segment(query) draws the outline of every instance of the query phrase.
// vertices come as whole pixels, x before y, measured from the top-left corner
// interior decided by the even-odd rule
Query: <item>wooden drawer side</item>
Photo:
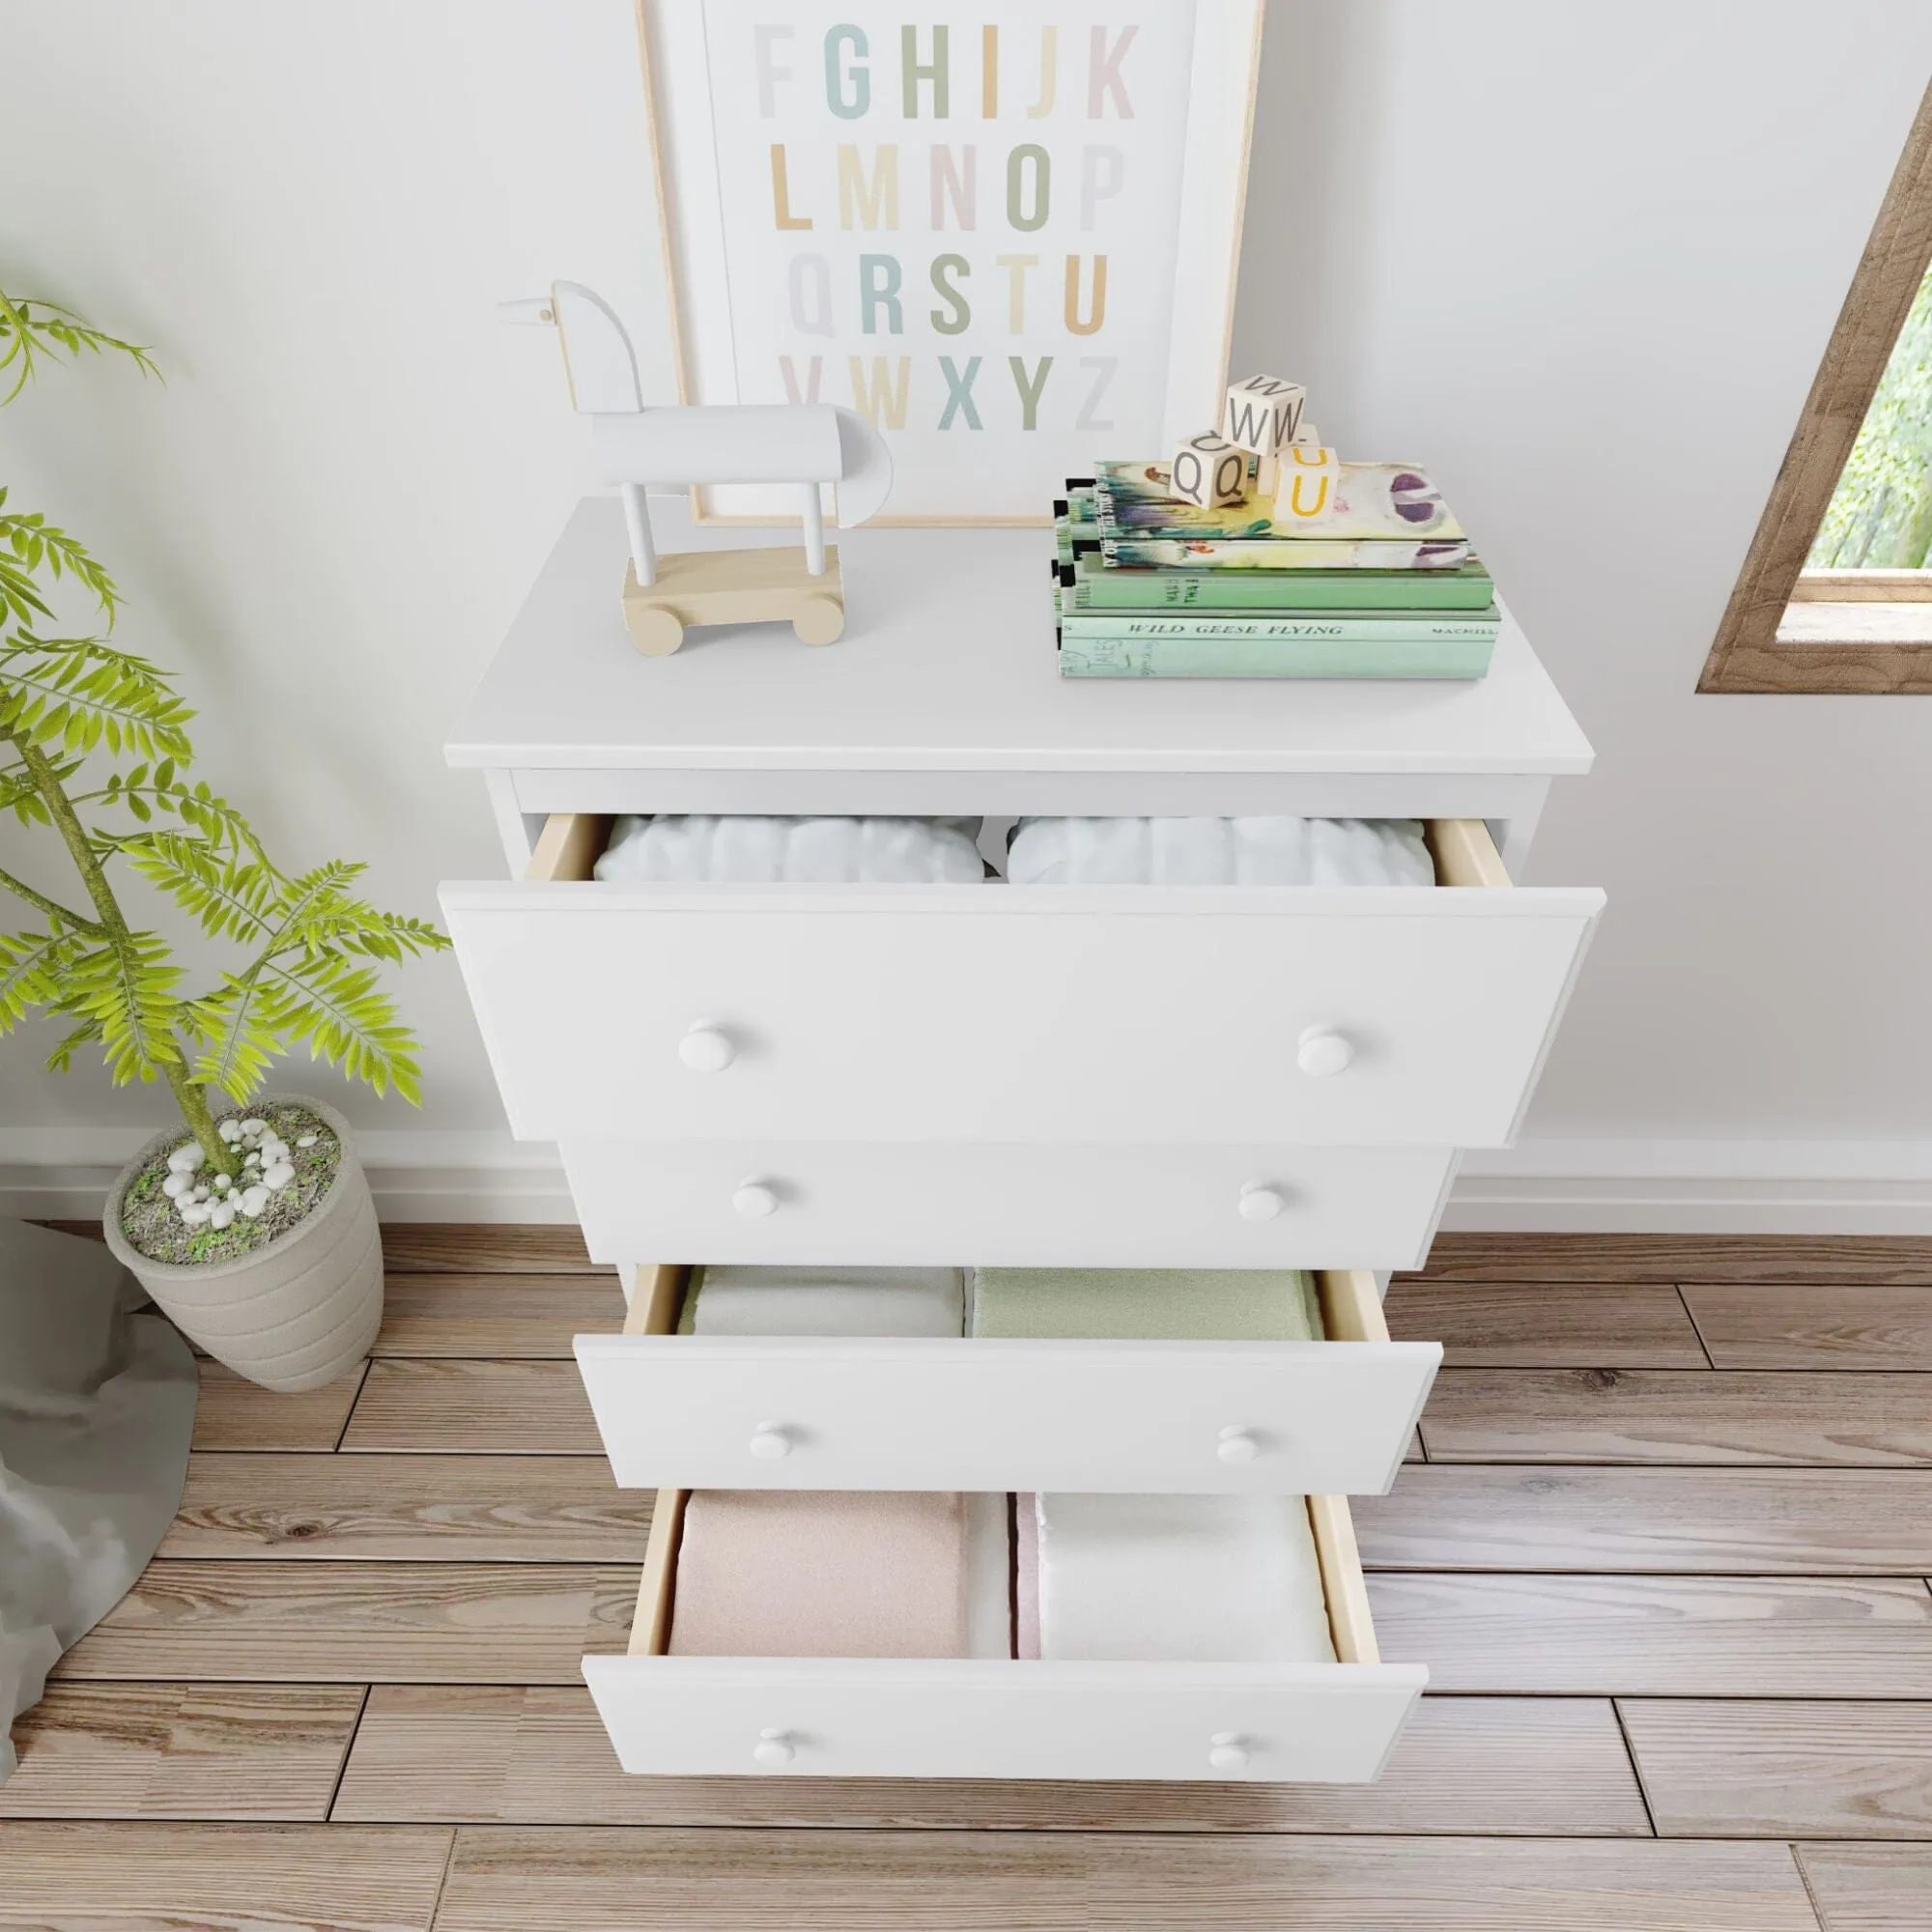
[[[637,1288],[630,1301],[622,1330],[623,1335],[664,1337],[675,1334],[691,1271],[689,1264],[639,1264],[637,1271]]]
[[[1481,819],[1424,820],[1424,838],[1434,861],[1438,888],[1513,888],[1513,883],[1486,823]]]

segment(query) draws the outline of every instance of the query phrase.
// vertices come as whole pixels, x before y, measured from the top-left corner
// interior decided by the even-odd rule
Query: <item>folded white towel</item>
[[[1435,871],[1418,820],[1309,819],[1276,814],[1221,818],[1022,818],[1010,841],[1008,875],[1012,884],[1130,884],[1290,886],[1434,886]]]
[[[702,1336],[961,1337],[964,1324],[964,1277],[961,1269],[934,1267],[759,1266],[741,1264],[709,1264],[698,1270],[686,1296],[681,1332]]]
[[[661,882],[968,883],[982,881],[985,869],[975,842],[978,821],[884,817],[672,816],[621,816],[593,870],[597,880]]]
[[[1039,1655],[1043,1660],[1334,1662],[1334,1654],[1317,1553],[1304,1497],[1267,1495],[1185,1496],[1052,1492],[1037,1494]]]

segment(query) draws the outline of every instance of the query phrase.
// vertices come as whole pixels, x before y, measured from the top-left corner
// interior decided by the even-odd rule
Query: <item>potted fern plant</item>
[[[71,534],[11,505],[0,487],[0,812],[62,853],[68,884],[43,886],[0,867],[0,888],[31,915],[21,930],[0,930],[0,1033],[41,1013],[67,1025],[48,1065],[64,1071],[77,1053],[99,1047],[115,1084],[164,1083],[181,1115],[124,1169],[110,1192],[103,1228],[109,1246],[186,1335],[236,1371],[273,1390],[308,1389],[334,1378],[364,1358],[382,1320],[382,1255],[373,1204],[344,1119],[319,1099],[261,1094],[270,1064],[297,1043],[375,1088],[417,1099],[413,1040],[377,982],[381,965],[448,945],[429,923],[374,909],[354,891],[361,867],[335,861],[294,875],[277,868],[242,814],[190,772],[192,716],[164,671],[102,635],[60,636],[51,599],[78,592],[110,634],[120,601],[111,576]],[[0,408],[15,400],[47,358],[117,354],[154,374],[145,350],[88,327],[67,309],[0,293]],[[236,957],[213,984],[191,991],[165,937],[137,922],[123,897],[123,873],[145,882]]]

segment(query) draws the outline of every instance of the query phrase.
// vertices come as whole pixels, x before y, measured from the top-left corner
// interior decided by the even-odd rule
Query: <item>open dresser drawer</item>
[[[1307,1498],[1338,1662],[1216,1663],[667,1656],[685,1492],[666,1489],[657,1497],[628,1656],[585,1656],[582,1668],[625,1772],[660,1776],[775,1774],[824,1776],[987,1777],[1362,1782],[1374,1779],[1427,1681],[1426,1667],[1380,1663],[1348,1507],[1341,1497]]]
[[[1505,1144],[1514,1132],[1603,899],[1598,891],[1513,888],[1481,820],[1430,822],[1437,887],[1277,888],[1148,886],[606,884],[589,879],[610,821],[565,813],[552,818],[524,882],[443,885],[440,898],[514,1131],[524,1139],[634,1140],[642,1121],[663,1140],[1400,1146],[1445,1148]]]
[[[1372,1274],[1336,1271],[1318,1276],[1326,1341],[1146,1341],[684,1336],[674,1333],[689,1269],[664,1266],[641,1271],[623,1336],[579,1335],[576,1353],[611,1467],[621,1487],[1175,1492],[1380,1493],[1391,1486],[1442,1356],[1436,1343],[1391,1343]]]

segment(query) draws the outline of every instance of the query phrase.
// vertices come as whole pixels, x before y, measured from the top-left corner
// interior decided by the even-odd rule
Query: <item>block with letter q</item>
[[[1209,431],[1178,442],[1173,451],[1170,466],[1170,489],[1174,497],[1204,508],[1221,508],[1241,502],[1247,495],[1249,452]]]

